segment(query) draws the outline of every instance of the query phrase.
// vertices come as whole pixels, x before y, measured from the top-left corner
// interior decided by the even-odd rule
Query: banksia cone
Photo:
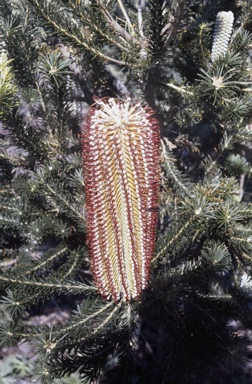
[[[95,284],[103,297],[117,301],[121,298],[126,302],[139,296],[148,283],[151,259],[154,251],[157,219],[159,176],[159,129],[157,120],[151,116],[155,113],[148,107],[143,107],[140,103],[132,104],[130,100],[122,101],[110,98],[108,99],[96,99],[96,106],[90,108],[88,113],[84,120],[82,137],[87,217],[87,231],[89,250],[91,258],[91,266]]]
[[[212,62],[213,62],[219,57],[226,54],[228,47],[228,45],[232,30],[233,27],[234,17],[233,13],[231,11],[227,12],[222,11],[224,12],[219,12],[216,17],[214,32],[213,43],[212,47],[211,58]]]

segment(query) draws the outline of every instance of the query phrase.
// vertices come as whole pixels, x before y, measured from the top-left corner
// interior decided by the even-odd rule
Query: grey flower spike
[[[216,18],[214,32],[213,43],[212,47],[211,58],[212,62],[213,62],[219,57],[227,52],[229,40],[231,35],[232,29],[233,28],[234,16],[232,12],[231,11],[227,12],[222,11],[218,13]]]

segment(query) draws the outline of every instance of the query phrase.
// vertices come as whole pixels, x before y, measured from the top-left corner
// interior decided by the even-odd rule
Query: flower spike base
[[[117,301],[121,299],[127,302],[139,296],[148,283],[150,272],[150,263],[153,255],[155,242],[157,218],[159,178],[160,173],[159,162],[159,129],[157,120],[151,116],[155,112],[139,103],[133,104],[129,99],[125,101],[111,98],[107,99],[95,99],[96,105],[90,108],[88,113],[84,120],[82,137],[87,217],[88,242],[91,259],[91,265],[95,284],[103,297]]]

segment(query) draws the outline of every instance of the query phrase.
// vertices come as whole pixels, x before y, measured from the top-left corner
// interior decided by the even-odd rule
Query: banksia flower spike
[[[139,296],[148,283],[151,259],[153,255],[155,242],[157,218],[159,179],[159,129],[157,120],[151,116],[155,113],[149,108],[143,106],[139,103],[133,104],[128,98],[125,102],[110,98],[108,99],[96,99],[96,105],[90,108],[89,112],[84,120],[82,140],[83,147],[84,177],[86,197],[88,244],[91,258],[91,265],[95,284],[103,297],[117,301],[121,299],[127,302]]]
[[[229,40],[232,32],[234,17],[233,13],[231,11],[227,12],[223,12],[218,13],[216,18],[214,32],[213,42],[212,46],[211,59],[213,63],[218,57],[219,57],[226,54],[228,47]]]

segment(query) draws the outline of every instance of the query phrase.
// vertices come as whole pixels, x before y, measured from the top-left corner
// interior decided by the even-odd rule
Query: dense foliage
[[[56,378],[78,371],[85,384],[97,379],[105,383],[219,383],[230,383],[232,377],[243,372],[249,357],[250,335],[238,333],[235,325],[238,321],[249,328],[252,324],[249,282],[252,262],[251,147],[252,85],[252,10],[250,1],[150,0],[146,1],[96,0],[0,0],[1,53],[0,60],[0,208],[0,283],[2,298],[8,316],[1,326],[0,339],[7,346],[25,340],[31,342],[38,354],[36,371],[43,383],[50,383]],[[102,298],[93,283],[86,241],[86,214],[80,138],[82,121],[88,107],[94,103],[93,96],[125,99],[130,96],[133,103],[140,102],[154,109],[161,128],[161,178],[156,248],[152,260],[149,286],[138,299],[127,304]],[[52,326],[27,326],[27,315],[52,299],[71,303],[72,315],[68,323]],[[231,11],[225,34],[216,14]],[[215,46],[223,47],[216,55]]]

